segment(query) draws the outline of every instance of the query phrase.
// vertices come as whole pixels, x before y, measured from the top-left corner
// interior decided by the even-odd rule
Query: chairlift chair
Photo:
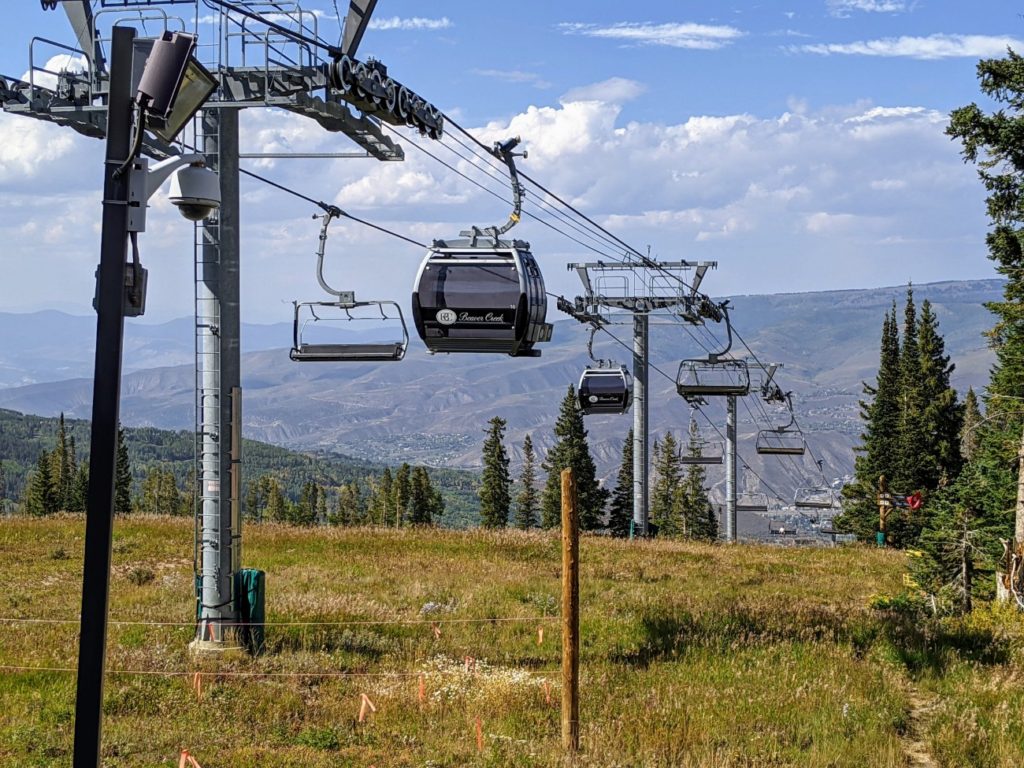
[[[836,506],[835,497],[831,489],[826,487],[811,487],[807,488],[798,488],[794,495],[794,506],[798,509],[812,509],[817,510],[832,509]]]
[[[766,512],[769,510],[767,493],[745,493],[738,495],[735,509],[739,511],[761,513]]]
[[[693,454],[682,454],[679,459],[681,465],[721,465],[724,461],[724,446],[722,442],[712,442],[701,440],[698,444],[698,450]]]
[[[710,396],[747,395],[750,390],[750,376],[746,360],[734,359],[725,357],[732,345],[732,333],[726,304],[722,304],[723,315],[728,335],[727,345],[723,351],[708,354],[707,358],[683,360],[680,364],[676,379],[677,393],[689,400]]]
[[[494,153],[509,166],[514,198],[514,209],[504,226],[481,229],[475,227],[461,233],[464,239],[434,241],[419,269],[412,293],[413,318],[418,334],[431,353],[501,353],[516,357],[538,357],[541,353],[533,345],[551,340],[552,324],[546,323],[547,297],[541,271],[526,242],[499,238],[520,220],[522,191],[515,169],[513,148],[519,143],[517,138],[495,145]]]
[[[328,230],[331,221],[341,215],[341,210],[333,206],[325,206],[317,256],[317,276],[320,286],[334,299],[316,301],[294,302],[293,345],[289,355],[293,361],[346,362],[381,362],[402,360],[408,347],[409,335],[402,311],[397,302],[386,300],[357,301],[354,291],[341,291],[333,288],[324,280],[323,267]],[[400,332],[391,326],[386,328],[386,338],[382,340],[350,342],[344,334],[338,335],[339,324],[365,321],[380,327],[380,322],[398,324]],[[368,315],[359,311],[364,308],[373,309]]]
[[[758,431],[755,447],[757,453],[761,455],[791,455],[795,456],[804,455],[806,448],[804,437],[796,423],[791,394],[787,392],[783,397],[783,401],[788,405],[790,419],[788,423],[780,427]]]

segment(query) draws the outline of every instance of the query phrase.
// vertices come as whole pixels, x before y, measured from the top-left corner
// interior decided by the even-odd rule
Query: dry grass
[[[543,534],[372,530],[302,530],[266,525],[246,529],[244,563],[268,571],[268,622],[367,622],[267,628],[269,652],[258,659],[194,660],[188,656],[192,616],[191,522],[161,518],[117,520],[111,602],[113,620],[181,622],[181,626],[111,626],[104,726],[104,766],[173,766],[185,746],[206,766],[550,766],[559,765],[559,542]],[[1009,766],[1024,757],[1024,698],[1019,693],[1024,668],[1008,635],[1017,617],[988,615],[986,627],[949,628],[948,638],[1003,637],[1008,651],[979,660],[934,635],[922,645],[913,631],[890,631],[893,617],[870,608],[872,595],[899,592],[904,561],[899,554],[866,549],[804,550],[585,539],[582,548],[582,766],[904,766],[908,668],[939,702],[924,735],[943,765]],[[75,618],[80,598],[82,519],[11,520],[0,521],[0,617]],[[55,766],[69,763],[75,676],[64,672],[0,671],[0,766]],[[77,625],[0,623],[0,665],[74,667]],[[363,692],[378,708],[363,724],[356,721]],[[972,762],[957,762],[966,752],[956,735],[967,733]],[[204,669],[202,698],[194,692],[192,673]],[[479,717],[485,747],[478,753],[474,723]],[[944,664],[925,665],[937,649]]]

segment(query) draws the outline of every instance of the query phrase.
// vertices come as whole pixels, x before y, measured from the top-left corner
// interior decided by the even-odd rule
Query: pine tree
[[[382,473],[374,494],[372,507],[373,511],[373,522],[383,526],[387,526],[391,508],[394,482],[390,468],[385,468]]]
[[[0,515],[4,514],[8,511],[6,510],[7,494],[6,477],[5,475],[2,461],[0,461]]]
[[[287,502],[284,496],[278,480],[272,477],[268,481],[266,509],[266,517],[270,520],[276,522],[287,522],[289,518],[289,511]]]
[[[941,612],[968,612],[972,609],[973,595],[982,584],[979,577],[994,570],[1000,527],[999,515],[986,512],[984,478],[980,465],[968,465],[952,485],[939,491],[929,502],[932,512],[917,544],[922,555],[913,561],[913,574],[919,586],[932,597],[934,606]]]
[[[63,411],[59,417],[55,448],[50,455],[51,465],[51,474],[55,502],[59,510],[66,510],[70,499],[74,468],[70,450]]]
[[[924,421],[925,403],[921,377],[921,358],[918,341],[918,325],[912,287],[908,286],[904,316],[904,321],[900,359],[900,381],[899,457],[889,475],[892,487],[901,493],[907,494],[927,488],[929,446]],[[912,540],[916,538],[919,528],[916,522],[905,521],[909,527],[905,534]]]
[[[507,421],[495,415],[488,423],[489,427],[483,446],[483,470],[479,492],[481,525],[486,528],[501,528],[507,526],[511,501],[511,479],[509,471],[509,459],[503,441]]]
[[[542,528],[559,527],[561,514],[561,471],[566,468],[573,468],[581,530],[595,530],[600,527],[608,494],[600,485],[596,477],[596,467],[590,453],[587,436],[574,387],[571,383],[562,402],[554,430],[556,442],[548,452],[542,466],[548,474],[541,500]]]
[[[38,458],[35,470],[30,476],[25,494],[25,509],[27,514],[35,516],[44,516],[53,514],[58,511],[52,475],[52,461],[49,453],[43,451]]]
[[[964,462],[970,462],[974,460],[980,443],[980,434],[979,430],[983,419],[973,388],[969,388],[964,400],[963,415],[959,444],[961,457]]]
[[[81,513],[85,512],[88,498],[89,476],[89,469],[88,464],[84,462],[77,467],[76,473],[73,479],[71,495],[68,505],[68,511],[77,513]]]
[[[936,489],[955,480],[962,466],[959,439],[963,418],[963,407],[958,401],[956,390],[950,386],[950,377],[955,368],[945,350],[945,342],[938,329],[938,320],[933,311],[930,301],[925,300],[922,304],[918,333],[918,344],[920,357],[922,398],[924,402],[923,422],[928,458],[925,488]]]
[[[411,468],[408,463],[402,463],[396,473],[392,488],[391,511],[396,528],[403,525],[407,514],[407,508],[410,496]]]
[[[319,525],[326,524],[328,516],[327,507],[327,496],[326,489],[320,486],[316,486],[317,491],[313,523]]]
[[[538,511],[539,499],[536,483],[536,460],[531,435],[527,434],[524,439],[523,446],[523,465],[519,479],[519,492],[516,499],[515,526],[523,531],[536,527],[539,523],[539,515]]]
[[[313,480],[307,480],[301,489],[298,502],[291,511],[290,522],[300,525],[307,526],[313,525],[317,520],[320,492],[319,486]]]
[[[657,526],[659,535],[664,536],[681,535],[685,533],[682,519],[678,517],[679,507],[676,502],[680,487],[681,473],[680,455],[677,442],[672,432],[668,431],[660,443],[656,440],[652,451],[654,479],[652,483],[650,498],[650,520]]]
[[[132,512],[131,494],[132,478],[130,461],[124,437],[124,429],[119,426],[117,436],[115,476],[114,509],[115,514],[128,514]]]
[[[860,401],[861,417],[865,425],[855,460],[855,477],[853,482],[844,487],[844,512],[834,521],[840,529],[856,534],[861,540],[874,541],[878,525],[878,512],[876,497],[879,475],[892,476],[900,455],[900,348],[895,303],[883,322],[880,349],[880,363],[875,385],[862,384],[866,400]]]
[[[710,541],[718,538],[718,520],[706,489],[706,470],[704,466],[696,463],[687,464],[685,475],[682,481],[678,495],[678,503],[681,508],[677,515],[683,520],[684,534],[691,538]],[[702,458],[702,442],[699,427],[695,419],[691,419],[689,429],[687,455],[692,458]]]
[[[421,466],[417,466],[412,471],[410,485],[409,520],[410,525],[427,526],[432,524],[435,496],[427,470]]]
[[[633,446],[634,432],[630,429],[623,445],[621,462],[616,481],[616,486],[610,496],[608,527],[612,536],[623,538],[628,537],[633,520],[633,472],[634,450]]]
[[[980,432],[972,463],[982,479],[980,485],[989,490],[983,512],[994,517],[1003,537],[1024,540],[1024,514],[1017,508],[1018,454],[1021,448],[1024,417],[1019,407],[1024,394],[1024,221],[1024,162],[1019,139],[1024,126],[1024,58],[1010,49],[1005,58],[981,60],[976,67],[982,93],[998,105],[989,115],[974,103],[953,111],[945,133],[961,142],[964,161],[977,164],[978,174],[987,192],[987,209],[991,227],[986,237],[990,257],[996,264],[996,270],[1006,278],[1002,301],[985,304],[997,319],[989,334],[989,342],[996,355],[985,397],[986,421]]]

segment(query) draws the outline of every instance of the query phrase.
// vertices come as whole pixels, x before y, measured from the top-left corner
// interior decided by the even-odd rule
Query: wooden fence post
[[[563,689],[561,715],[562,745],[568,754],[574,754],[579,748],[579,577],[579,518],[576,501],[576,488],[571,467],[561,471],[562,559],[562,685]]]

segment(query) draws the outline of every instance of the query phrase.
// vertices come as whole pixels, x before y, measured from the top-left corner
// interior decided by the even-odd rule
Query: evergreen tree
[[[988,115],[976,103],[954,110],[946,134],[961,141],[963,158],[979,167],[979,176],[988,194],[987,209],[991,227],[986,238],[990,258],[1007,281],[1003,290],[1003,301],[985,304],[997,319],[988,336],[996,357],[985,396],[986,422],[978,431],[978,442],[972,462],[981,479],[980,485],[989,491],[983,514],[992,517],[1002,537],[1024,539],[1024,515],[1017,508],[1018,454],[1021,448],[1024,417],[1019,406],[1024,394],[1024,219],[1024,157],[1020,150],[1020,136],[1024,128],[1024,59],[1011,49],[1005,58],[980,60],[977,69],[981,91],[999,107]]]
[[[900,348],[895,303],[883,322],[880,349],[880,363],[875,385],[863,384],[864,400],[860,401],[861,417],[865,426],[861,438],[861,444],[856,450],[854,481],[844,487],[844,512],[834,520],[839,529],[856,534],[861,540],[874,541],[878,525],[877,491],[879,475],[892,474],[900,455]]]
[[[320,525],[326,524],[328,516],[327,507],[327,496],[326,489],[317,485],[317,493],[315,506],[314,523]]]
[[[890,483],[898,492],[907,494],[927,488],[927,476],[929,447],[924,422],[925,404],[921,379],[921,357],[918,342],[918,327],[912,287],[908,286],[904,315],[904,322],[899,366],[900,412],[898,437],[899,441],[899,456],[889,474]],[[907,532],[910,539],[915,539],[919,528],[913,526]]]
[[[523,465],[519,479],[519,492],[516,499],[515,526],[523,531],[539,526],[539,497],[536,485],[536,458],[533,446],[531,435],[527,434],[524,439],[523,446]]]
[[[711,541],[718,538],[718,520],[706,489],[706,470],[703,465],[692,463],[687,465],[685,475],[682,481],[678,495],[678,502],[681,508],[677,515],[683,520],[684,535],[692,538]],[[689,429],[687,455],[692,458],[702,458],[702,442],[699,427],[695,419],[691,419]]]
[[[608,527],[612,536],[624,538],[629,535],[633,518],[633,491],[634,431],[630,429],[623,445],[621,462],[617,477],[615,489],[611,493],[609,511]]]
[[[7,496],[6,477],[5,475],[2,461],[0,461],[0,514],[5,514],[7,510],[6,508]]]
[[[290,522],[300,525],[308,526],[316,523],[320,492],[319,486],[313,480],[306,480],[300,492],[298,502],[291,511]]]
[[[383,526],[387,526],[391,508],[394,482],[390,468],[385,468],[382,473],[374,493],[372,506],[373,514],[373,522]]]
[[[279,481],[275,478],[271,477],[269,480],[267,490],[266,517],[270,520],[276,522],[287,522],[289,518],[289,511],[287,502],[283,494]]]
[[[959,441],[963,417],[963,408],[958,402],[957,393],[950,385],[950,377],[955,368],[945,350],[945,343],[938,329],[938,320],[933,311],[929,301],[925,300],[922,304],[920,320],[918,326],[918,347],[920,358],[920,377],[922,398],[924,406],[922,416],[925,443],[922,447],[926,457],[925,465],[924,488],[933,490],[953,481],[959,473],[962,465]]]
[[[25,495],[25,510],[29,515],[38,516],[51,515],[58,511],[52,475],[52,463],[50,455],[45,451],[40,454],[34,472],[30,475]]]
[[[88,498],[89,474],[88,464],[84,462],[78,466],[73,480],[71,494],[67,507],[69,512],[81,513],[85,512]]]
[[[489,427],[483,446],[483,470],[479,492],[481,525],[486,528],[501,528],[507,526],[511,501],[511,479],[509,471],[509,459],[503,441],[507,421],[495,415],[488,423]]]
[[[986,512],[984,478],[980,465],[968,465],[953,485],[940,491],[929,501],[932,511],[918,543],[921,556],[913,560],[913,574],[919,586],[932,597],[933,605],[941,612],[970,612],[975,592],[991,583],[978,578],[983,574],[990,575],[994,569],[1000,531],[999,515]]]
[[[969,388],[964,400],[962,426],[959,443],[961,456],[964,462],[972,462],[976,456],[980,440],[979,430],[983,419],[973,388]]]
[[[55,447],[50,455],[51,465],[51,475],[55,502],[59,510],[66,510],[70,500],[74,469],[63,412],[61,411],[58,422],[58,429]]]
[[[132,512],[131,494],[132,478],[130,461],[124,438],[124,429],[119,426],[117,436],[114,497],[114,514],[128,514]]]
[[[680,509],[676,502],[680,487],[681,473],[680,455],[677,442],[672,432],[668,431],[661,442],[655,441],[652,451],[654,479],[652,483],[650,498],[650,519],[658,528],[658,534],[662,536],[681,535],[685,533],[683,522],[678,515]]]
[[[392,489],[391,508],[395,526],[402,526],[405,520],[410,496],[411,468],[408,463],[402,463],[396,473]]]
[[[590,453],[587,436],[574,387],[571,383],[562,402],[554,430],[556,442],[548,452],[542,465],[548,475],[541,500],[542,526],[548,528],[560,526],[561,513],[561,471],[566,468],[573,468],[581,530],[595,530],[600,527],[608,494],[600,485],[596,477],[596,467]]]
[[[262,521],[267,502],[269,487],[269,477],[266,475],[262,475],[255,481],[250,483],[246,494],[245,507],[245,512],[247,519],[257,522]]]
[[[421,466],[417,466],[412,471],[410,485],[409,520],[410,525],[431,525],[433,521],[433,516],[435,497],[434,491],[427,470]]]

